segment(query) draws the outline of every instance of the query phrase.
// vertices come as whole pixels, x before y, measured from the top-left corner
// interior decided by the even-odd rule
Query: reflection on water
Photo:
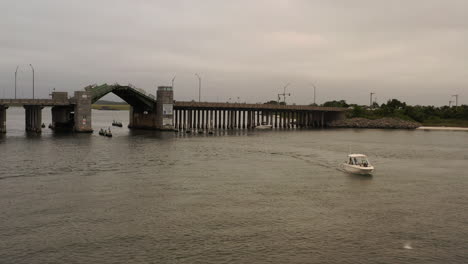
[[[434,132],[395,130],[339,130],[215,131],[214,135],[179,132],[127,130],[128,112],[93,111],[93,125],[96,132],[92,134],[55,134],[46,128],[40,136],[24,133],[24,109],[10,107],[7,118],[8,134],[0,136],[0,205],[2,209],[0,230],[2,263],[245,263],[389,263],[400,262],[423,263],[433,262],[462,263],[468,258],[466,229],[468,189],[468,133],[440,131]],[[338,168],[346,158],[349,149],[367,154],[377,169],[373,177],[346,174]],[[99,137],[97,130],[110,126],[113,119],[124,122],[124,128],[111,127],[114,138]],[[42,110],[44,123],[50,123],[50,108]]]

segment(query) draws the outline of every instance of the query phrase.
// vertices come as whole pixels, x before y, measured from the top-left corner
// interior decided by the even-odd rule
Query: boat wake
[[[404,249],[408,249],[409,250],[413,249],[410,242],[405,242],[403,246]]]

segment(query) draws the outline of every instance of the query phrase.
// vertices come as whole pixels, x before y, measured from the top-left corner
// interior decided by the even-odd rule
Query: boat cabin
[[[360,154],[350,154],[349,156],[348,154],[348,159],[347,164],[357,166],[363,167],[367,167],[370,166],[370,162],[368,160],[366,155]]]

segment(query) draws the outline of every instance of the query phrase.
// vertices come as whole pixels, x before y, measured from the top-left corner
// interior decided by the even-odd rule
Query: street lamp
[[[174,78],[173,76],[171,83],[172,81],[172,88],[174,88],[174,81],[176,77],[175,75]]]
[[[201,102],[201,78],[197,72],[195,75],[198,79],[199,81],[199,102]]]
[[[34,66],[33,68],[32,64],[29,64],[32,70],[32,84],[33,94],[32,99],[36,98],[35,97],[34,92],[34,84],[35,86],[34,77]]]
[[[15,72],[15,97],[13,98],[17,99],[17,73],[19,66],[17,66]]]

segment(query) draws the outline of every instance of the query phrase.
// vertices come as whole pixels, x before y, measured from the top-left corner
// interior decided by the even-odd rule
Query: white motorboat
[[[262,129],[260,130],[272,129],[273,126],[272,125],[265,123],[267,122],[262,122],[262,124],[255,127],[255,129]]]
[[[349,154],[348,156],[348,160],[342,164],[344,170],[350,173],[357,174],[371,175],[374,170],[374,167],[372,166],[368,160],[367,156],[363,154]]]

